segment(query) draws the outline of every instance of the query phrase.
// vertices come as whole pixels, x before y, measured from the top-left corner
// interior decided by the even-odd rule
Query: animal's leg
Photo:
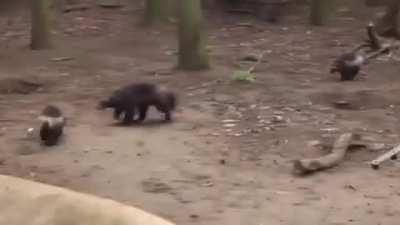
[[[124,111],[120,108],[115,108],[114,111],[114,118],[115,120],[119,120],[121,115],[123,112]]]
[[[140,122],[145,120],[146,118],[148,109],[148,105],[142,104],[144,105],[140,105],[139,108],[139,119],[138,119]]]
[[[125,124],[129,124],[133,122],[134,113],[134,109],[128,109],[124,111],[126,112],[125,113],[123,123]]]

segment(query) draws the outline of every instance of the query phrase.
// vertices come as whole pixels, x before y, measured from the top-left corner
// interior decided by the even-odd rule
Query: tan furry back
[[[117,202],[89,195],[76,192],[62,188],[34,182],[14,177],[0,175],[0,225],[173,225],[173,224],[161,218],[133,207],[127,206]]]

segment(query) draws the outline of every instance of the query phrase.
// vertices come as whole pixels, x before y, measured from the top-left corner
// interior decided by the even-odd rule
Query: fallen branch
[[[382,48],[381,42],[374,29],[374,25],[375,24],[371,23],[366,27],[367,33],[367,35],[368,39],[366,40],[361,44],[360,44],[352,49],[350,52],[353,53],[357,53],[361,50],[365,48],[370,48],[372,52],[373,51],[376,51]]]
[[[372,168],[375,169],[379,169],[380,164],[390,159],[395,159],[400,152],[400,145],[398,145],[398,146],[394,148],[390,151],[380,156],[374,160],[370,163]]]
[[[317,171],[326,169],[331,168],[339,164],[343,159],[351,142],[353,137],[353,133],[344,133],[335,142],[331,153],[327,155],[318,158],[308,159],[294,160],[293,165],[294,173],[301,175],[306,174]]]
[[[366,43],[362,43],[364,44],[361,44],[353,48],[350,52],[352,53],[356,53],[360,51],[361,49],[365,48],[370,47],[370,44]]]
[[[368,39],[366,43],[359,45],[360,49],[364,47],[360,47],[362,46],[367,46],[371,48],[371,54],[365,56],[366,59],[364,64],[366,64],[372,59],[374,59],[384,54],[389,54],[394,50],[396,50],[400,48],[400,44],[397,42],[392,40],[388,40],[378,36],[378,35],[375,31],[374,26],[371,22],[367,27],[367,33]]]
[[[390,53],[393,50],[397,50],[400,46],[400,44],[392,40],[387,40],[383,38],[378,36],[374,28],[374,24],[370,23],[367,27],[366,29],[367,31],[367,35],[368,39],[364,41],[365,42],[353,48],[351,51],[352,54],[362,55],[359,52],[361,50],[365,48],[369,48],[368,52],[372,53],[368,55],[365,51],[364,53],[367,56],[364,56],[366,60],[363,64],[367,64],[368,63],[370,59],[372,59],[376,58],[381,55]]]

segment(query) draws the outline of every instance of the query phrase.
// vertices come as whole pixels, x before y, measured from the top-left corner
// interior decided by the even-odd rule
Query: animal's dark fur
[[[124,87],[116,91],[106,100],[101,101],[99,105],[101,109],[110,108],[114,109],[114,118],[119,120],[122,114],[124,114],[123,121],[124,124],[128,124],[134,122],[141,122],[146,119],[148,108],[151,106],[155,106],[157,110],[165,114],[165,120],[170,122],[171,118],[171,111],[175,110],[176,104],[176,97],[174,93],[168,90],[161,89],[161,88],[153,84],[145,83],[135,83]],[[139,116],[136,121],[134,117],[138,112]]]
[[[42,112],[39,118],[42,122],[40,129],[40,137],[43,143],[48,146],[56,145],[58,142],[60,138],[63,133],[63,129],[65,122],[65,120],[60,109],[59,108],[55,106],[50,105],[45,107],[45,108]]]
[[[336,72],[340,73],[342,82],[343,81],[349,81],[354,80],[354,79],[359,72],[361,67],[364,63],[366,59],[362,56],[355,53],[346,53],[341,56],[336,60],[335,61],[330,71],[330,73],[336,73]]]

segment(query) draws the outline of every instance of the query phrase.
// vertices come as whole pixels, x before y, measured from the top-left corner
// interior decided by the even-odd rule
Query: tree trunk
[[[52,44],[51,41],[51,9],[50,11],[51,4],[51,0],[32,0],[31,7],[31,49],[35,50],[46,49],[51,48]]]
[[[389,37],[393,37],[399,39],[400,39],[400,34],[398,30],[398,21],[400,6],[400,2],[396,0],[392,0],[392,2],[388,3],[386,7],[386,11],[384,15],[378,23],[377,30],[378,34],[384,36]]]
[[[178,67],[182,69],[189,70],[198,70],[205,69],[209,68],[209,61],[206,48],[206,37],[205,37],[201,5],[201,0],[180,0],[179,7],[179,60]]]
[[[167,21],[166,20],[167,18],[168,4],[167,0],[146,0],[146,1],[145,22],[148,24],[153,24],[157,22]]]
[[[178,8],[179,0],[164,0],[167,1],[168,6],[167,7],[168,11],[167,15],[169,16],[167,17],[171,17],[175,19],[176,19],[178,15]]]
[[[313,25],[323,25],[327,23],[329,19],[333,4],[332,3],[333,0],[311,0],[311,6],[310,19],[310,23]]]

